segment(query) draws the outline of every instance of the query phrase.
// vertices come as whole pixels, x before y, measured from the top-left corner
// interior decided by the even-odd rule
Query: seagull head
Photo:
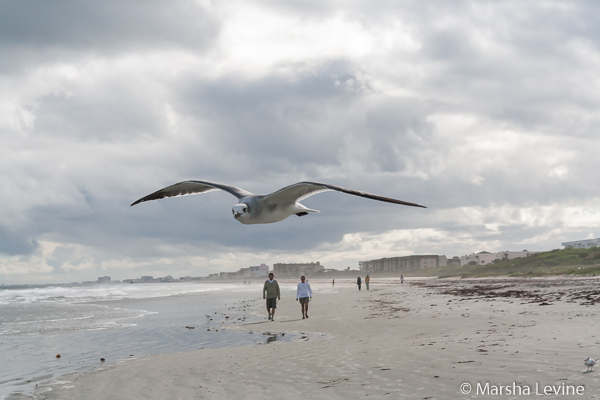
[[[235,219],[238,220],[243,223],[249,218],[250,214],[249,215],[250,211],[249,206],[243,203],[239,203],[235,205],[234,205],[232,209],[232,212]]]

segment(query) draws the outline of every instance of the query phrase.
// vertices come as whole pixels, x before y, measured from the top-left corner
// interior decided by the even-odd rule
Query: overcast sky
[[[565,241],[600,237],[600,136],[600,3],[593,1],[305,1],[55,1],[0,1],[0,283],[78,282],[108,275],[117,280],[145,275],[200,276],[263,263],[320,261],[326,268],[358,268],[358,260],[417,254],[443,254],[449,257],[482,251],[552,250]],[[265,194],[301,180],[321,181],[426,205],[427,209],[398,206],[332,192],[312,196],[302,203],[321,212],[300,218],[294,216],[276,224],[243,226],[230,214],[236,199],[224,191],[131,205],[133,201],[170,184],[189,179],[216,181]]]

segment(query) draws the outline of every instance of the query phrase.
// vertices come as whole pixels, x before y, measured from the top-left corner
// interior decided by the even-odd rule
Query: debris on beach
[[[185,326],[185,328],[190,329],[195,329],[195,327],[191,326]]]
[[[103,362],[105,361],[105,358],[100,358],[100,361]]]
[[[413,285],[428,288],[442,289],[441,294],[448,294],[461,297],[459,301],[472,300],[476,301],[504,298],[512,298],[526,300],[523,304],[553,305],[553,302],[562,301],[573,303],[577,302],[581,305],[594,305],[600,302],[600,291],[597,287],[598,279],[583,281],[579,279],[525,280],[521,278],[489,280],[484,284],[479,281],[464,281],[458,284],[450,281],[426,282],[414,282]]]
[[[62,355],[58,354],[56,356],[57,360],[59,358],[61,358],[61,356]]]

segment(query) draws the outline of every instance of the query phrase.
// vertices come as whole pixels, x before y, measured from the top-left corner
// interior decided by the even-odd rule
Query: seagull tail
[[[310,212],[321,212],[318,210],[316,210],[308,208],[302,204],[300,203],[296,203],[296,210],[297,210],[296,214],[300,214],[305,215]]]

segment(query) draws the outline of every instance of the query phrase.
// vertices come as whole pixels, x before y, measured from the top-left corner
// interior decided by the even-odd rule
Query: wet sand
[[[600,358],[600,326],[595,303],[600,293],[600,280],[572,278],[445,280],[408,278],[402,286],[398,279],[372,279],[370,291],[358,291],[353,281],[336,279],[336,292],[326,293],[332,282],[311,280],[315,295],[309,309],[309,319],[302,321],[300,307],[293,297],[285,297],[279,302],[275,322],[266,321],[266,309],[259,310],[265,317],[264,322],[236,326],[249,334],[295,334],[298,340],[232,348],[206,349],[181,353],[149,356],[100,369],[84,375],[71,374],[52,386],[39,388],[38,398],[47,399],[303,399],[308,398],[331,399],[377,398],[436,399],[505,398],[600,398],[600,371],[587,373],[583,361],[584,357]],[[471,393],[461,393],[469,388],[464,383],[471,384]]]

